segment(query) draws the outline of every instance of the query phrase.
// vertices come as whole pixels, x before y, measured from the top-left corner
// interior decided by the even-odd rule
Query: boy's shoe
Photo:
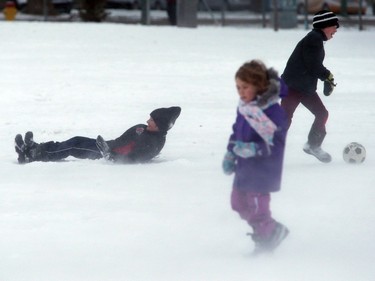
[[[103,138],[103,137],[99,135],[96,140],[96,144],[99,150],[103,157],[104,158],[107,160],[111,160],[112,158],[111,150],[110,148],[106,142]]]
[[[29,162],[38,161],[48,161],[48,155],[43,149],[43,143],[39,144],[38,144],[34,142],[32,146],[28,147],[27,148],[26,152],[26,156]]]
[[[37,144],[39,143],[34,142],[33,137],[33,132],[29,131],[27,132],[26,132],[24,140],[25,146],[25,154],[28,161],[28,162],[45,160],[42,151],[42,144]]]
[[[26,163],[25,146],[25,144],[21,134],[17,134],[15,138],[15,151],[17,152],[18,156],[18,162],[19,164],[23,164]]]
[[[28,149],[35,147],[37,144],[34,142],[33,137],[33,132],[29,131],[25,134],[24,142],[27,148],[30,148]]]
[[[270,253],[274,251],[288,235],[289,231],[287,227],[281,224],[282,223],[275,222],[275,228],[273,232],[269,238],[267,239],[262,239],[259,237],[254,236],[256,235],[252,235],[252,238],[255,243],[255,248],[253,254],[254,255],[258,255],[264,253]]]
[[[328,163],[331,162],[332,158],[330,154],[326,152],[320,147],[312,147],[307,143],[306,143],[303,148],[303,151],[308,154],[315,156],[318,160],[324,163]]]
[[[15,138],[15,149],[18,155],[18,163],[22,164],[31,162],[36,161],[45,161],[46,157],[43,153],[42,148],[42,144],[39,144],[33,141],[33,134],[30,130],[25,134],[25,138],[23,139],[21,134],[17,134]]]

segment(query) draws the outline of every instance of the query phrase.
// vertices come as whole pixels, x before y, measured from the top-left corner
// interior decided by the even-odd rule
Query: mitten
[[[256,143],[252,142],[248,142],[236,141],[234,146],[233,148],[233,152],[238,156],[242,158],[248,158],[256,156],[257,152],[257,147]]]
[[[103,137],[99,135],[96,140],[96,144],[99,150],[103,157],[104,158],[107,160],[113,160],[113,156],[112,155],[111,150],[107,143],[103,138]]]
[[[337,84],[334,83],[334,78],[332,73],[330,73],[328,77],[324,82],[324,87],[323,92],[325,96],[330,96],[333,91],[335,87]]]
[[[230,175],[234,172],[235,166],[235,156],[232,152],[228,151],[227,151],[225,155],[223,160],[222,165],[223,170],[226,175]]]

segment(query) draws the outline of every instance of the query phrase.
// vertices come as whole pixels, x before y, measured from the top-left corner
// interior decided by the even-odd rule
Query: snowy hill
[[[272,214],[291,229],[291,234],[273,255],[255,259],[250,256],[253,245],[246,233],[251,229],[230,209],[229,200],[232,179],[221,172],[221,162],[234,118],[237,99],[233,76],[240,65],[247,60],[258,58],[281,72],[295,44],[306,34],[306,30],[282,30],[277,32],[267,29],[207,27],[195,29],[180,29],[169,27],[147,27],[135,25],[0,22],[0,69],[1,76],[0,147],[0,281],[7,281],[100,281],[167,281],[227,281],[231,280],[302,281],[373,281],[375,277],[374,261],[375,245],[374,169],[375,159],[374,125],[375,33],[373,29],[360,32],[355,29],[341,27],[333,40],[326,43],[326,65],[334,74],[338,85],[331,97],[322,97],[330,113],[324,147],[335,158],[331,164],[323,164],[302,152],[313,117],[302,107],[297,110],[296,117],[288,136],[282,191],[272,196]],[[32,129],[37,143],[52,140],[61,141],[76,135],[95,137],[99,134],[109,139],[117,137],[134,124],[145,123],[154,108],[174,105],[182,106],[182,112],[173,129],[169,132],[164,150],[153,163],[140,165],[114,165],[101,160],[96,161],[72,159],[56,163],[17,164],[13,144],[14,136]],[[342,161],[342,148],[351,141],[358,141],[367,148],[367,160],[361,165],[348,165]]]

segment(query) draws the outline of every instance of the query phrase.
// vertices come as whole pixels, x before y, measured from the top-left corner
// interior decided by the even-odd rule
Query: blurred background
[[[301,24],[306,26],[308,21],[314,13],[322,9],[330,10],[340,16],[345,23],[352,24],[373,24],[375,11],[375,0],[0,0],[0,8],[3,12],[0,20],[37,20],[60,21],[78,21],[135,23],[159,25],[174,25],[186,27],[195,27],[200,24],[232,25],[237,24],[258,24],[264,26],[278,24],[280,28],[293,28]]]

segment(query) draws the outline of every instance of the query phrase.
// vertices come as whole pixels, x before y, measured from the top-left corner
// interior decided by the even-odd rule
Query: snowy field
[[[308,32],[302,29],[274,31],[270,29],[206,27],[194,29],[181,29],[170,27],[146,27],[140,25],[0,22],[0,79],[1,83],[0,142],[0,281],[234,281],[250,280],[267,281],[373,281],[375,277],[375,189],[375,126],[375,68],[375,28],[360,32],[355,28],[340,28],[334,39],[326,43],[326,65],[334,74],[338,85],[331,97],[322,97],[330,113],[324,147],[334,158],[331,164],[323,164],[302,152],[313,117],[301,106],[288,135],[282,191],[273,195],[272,208],[274,217],[289,227],[291,234],[273,255],[256,258],[250,256],[253,245],[246,233],[251,230],[230,208],[229,201],[232,179],[221,172],[221,162],[235,116],[237,97],[233,76],[238,67],[247,60],[258,58],[281,72],[294,46]],[[56,163],[17,164],[13,144],[15,134],[32,130],[36,142],[61,141],[76,135],[95,137],[100,134],[107,139],[116,138],[132,125],[145,122],[154,108],[181,105],[182,112],[173,129],[169,132],[164,150],[153,163],[138,165],[114,165],[103,161],[69,159]],[[362,165],[348,165],[342,159],[342,149],[351,141],[358,141],[367,148],[367,159]]]

